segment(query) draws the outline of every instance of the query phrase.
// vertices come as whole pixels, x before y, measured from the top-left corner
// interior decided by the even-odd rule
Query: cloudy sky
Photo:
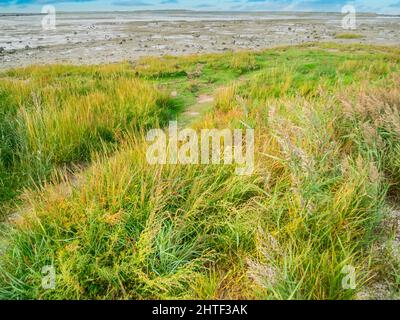
[[[167,9],[214,10],[248,10],[271,11],[340,11],[345,4],[353,4],[358,11],[392,14],[400,14],[400,0],[312,0],[211,0],[0,0],[0,13],[15,12],[40,12],[43,5],[48,4],[54,5],[58,11],[74,11],[127,10],[144,10]]]

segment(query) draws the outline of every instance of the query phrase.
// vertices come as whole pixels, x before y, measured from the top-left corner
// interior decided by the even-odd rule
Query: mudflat
[[[41,22],[44,15],[0,15],[0,68],[5,69],[36,64],[61,63],[86,64],[97,64],[124,61],[133,61],[143,56],[184,55],[188,54],[261,49],[282,45],[290,45],[311,42],[328,42],[396,45],[400,44],[400,17],[371,14],[357,14],[356,30],[344,30],[342,26],[343,15],[339,13],[310,13],[232,12],[151,11],[147,12],[63,13],[56,13],[56,30],[43,30]],[[340,35],[350,32],[355,36],[343,39]]]

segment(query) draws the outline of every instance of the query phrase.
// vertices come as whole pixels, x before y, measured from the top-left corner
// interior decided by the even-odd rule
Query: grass
[[[335,39],[343,39],[347,40],[356,39],[362,39],[366,37],[364,36],[359,34],[351,33],[343,33],[335,35]]]
[[[166,121],[175,111],[175,105],[167,93],[157,89],[154,85],[135,78],[130,74],[124,74],[124,66],[94,67],[84,67],[80,69],[67,66],[55,66],[48,68],[34,67],[16,71],[10,71],[3,75],[0,85],[1,104],[0,109],[0,132],[2,139],[0,146],[1,162],[0,201],[12,199],[18,190],[26,185],[29,180],[38,183],[50,175],[53,170],[61,166],[70,167],[74,164],[84,164],[90,161],[95,152],[107,153],[115,149],[125,136]]]
[[[313,44],[304,46],[273,49],[267,51],[181,57],[146,58],[133,65],[126,64],[92,67],[55,66],[13,70],[4,73],[0,80],[1,105],[0,130],[2,134],[1,151],[3,205],[17,213],[12,222],[3,224],[3,251],[0,261],[0,297],[4,299],[155,299],[354,299],[364,295],[377,283],[385,283],[389,297],[398,295],[400,271],[394,252],[396,229],[379,232],[389,212],[388,199],[397,199],[399,187],[400,92],[399,49],[356,45]],[[162,126],[181,111],[192,108],[200,94],[215,94],[213,108],[190,125],[194,128],[255,128],[256,171],[250,176],[237,176],[233,166],[201,165],[149,165],[146,161],[146,143],[144,137],[147,128]],[[55,290],[43,290],[41,267],[52,264],[57,272]],[[342,288],[343,270],[348,265],[356,269],[356,289]],[[384,262],[375,247],[381,243],[387,243]]]

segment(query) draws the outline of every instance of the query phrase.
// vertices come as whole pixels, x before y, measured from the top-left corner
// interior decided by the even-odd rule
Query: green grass
[[[362,39],[366,37],[364,36],[359,34],[351,33],[343,33],[335,35],[335,39],[344,39],[348,40],[355,39]]]
[[[2,74],[0,80],[0,101],[1,165],[0,184],[3,206],[17,213],[12,223],[3,223],[3,252],[0,258],[0,297],[4,299],[168,299],[175,298],[216,299],[354,299],[378,281],[385,281],[394,297],[399,289],[399,265],[390,251],[383,262],[372,249],[383,239],[377,230],[388,210],[387,198],[397,199],[400,183],[399,141],[400,75],[399,49],[356,45],[313,44],[299,47],[285,47],[264,51],[181,57],[145,58],[133,65],[125,64],[91,67],[57,66],[12,70]],[[195,128],[255,128],[256,168],[252,176],[236,176],[232,166],[175,165],[151,166],[146,161],[145,129],[163,125],[185,110],[195,110],[200,94],[214,94],[212,109],[190,124]],[[41,268],[52,264],[56,271],[56,289],[43,290]],[[356,269],[356,289],[344,289],[342,269],[349,264]],[[385,231],[386,239],[395,234]]]
[[[0,183],[0,201],[10,200],[17,194],[19,189],[29,185],[29,181],[38,183],[50,175],[53,170],[63,166],[70,168],[75,164],[87,164],[95,152],[108,153],[115,149],[125,136],[164,122],[177,112],[176,105],[165,91],[159,90],[154,85],[137,79],[125,71],[126,67],[122,65],[105,67],[83,67],[78,69],[70,66],[38,67],[10,71],[4,74],[0,81],[1,104],[0,109],[0,134],[2,138],[0,145]]]

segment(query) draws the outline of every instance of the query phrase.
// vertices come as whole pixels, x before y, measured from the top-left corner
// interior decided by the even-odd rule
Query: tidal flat
[[[134,61],[143,56],[181,55],[246,50],[258,50],[283,45],[293,45],[311,42],[327,42],[393,45],[400,44],[400,17],[371,14],[356,14],[356,30],[343,30],[342,25],[343,14],[337,13],[314,13],[230,12],[155,11],[142,12],[66,13],[56,13],[56,30],[43,30],[41,22],[44,16],[39,14],[23,15],[1,15],[0,20],[0,69],[27,66],[33,64],[65,63],[82,64],[90,64],[113,63],[123,61]]]

